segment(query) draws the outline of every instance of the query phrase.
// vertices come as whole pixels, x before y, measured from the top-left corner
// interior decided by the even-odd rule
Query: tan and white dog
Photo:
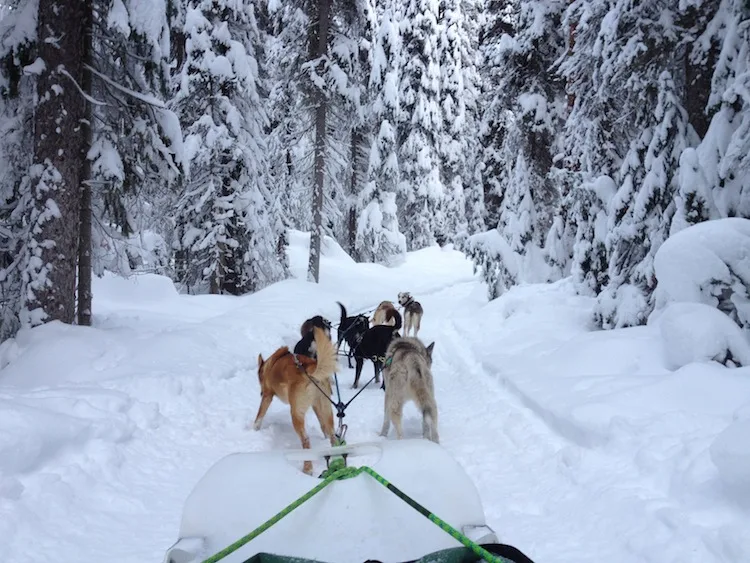
[[[408,336],[411,329],[413,336],[417,337],[420,328],[423,314],[423,308],[421,304],[413,298],[409,292],[400,292],[398,295],[398,302],[404,309],[404,313],[403,317],[404,321],[404,336]]]
[[[389,325],[394,326],[396,323],[396,318],[397,310],[394,304],[390,301],[382,301],[375,311],[372,318],[371,317],[372,326],[383,325]]]
[[[392,421],[399,439],[403,438],[402,423],[403,408],[407,402],[414,401],[422,415],[422,429],[423,437],[439,444],[438,429],[438,414],[434,391],[433,375],[431,371],[434,342],[427,347],[416,337],[404,337],[391,341],[386,353],[386,365],[383,370],[385,387],[384,418],[381,436],[387,437]]]

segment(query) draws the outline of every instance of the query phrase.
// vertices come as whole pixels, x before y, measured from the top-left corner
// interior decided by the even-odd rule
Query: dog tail
[[[347,312],[343,304],[337,301],[337,303],[341,309],[341,313],[340,324],[343,323],[348,316]]]
[[[317,364],[314,372],[310,374],[312,378],[320,382],[325,381],[337,370],[337,352],[330,338],[328,338],[323,330],[318,327],[314,327],[314,336],[317,352]]]
[[[393,327],[393,332],[400,330],[402,327],[402,317],[400,313],[396,310],[395,309],[391,312],[393,312],[393,318],[395,319]]]

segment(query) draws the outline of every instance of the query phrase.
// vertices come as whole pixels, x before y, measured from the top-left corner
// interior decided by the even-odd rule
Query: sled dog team
[[[438,443],[437,412],[431,368],[434,342],[426,347],[418,337],[424,308],[407,291],[398,294],[398,303],[404,311],[403,318],[404,337],[399,332],[402,327],[402,315],[391,301],[382,301],[369,319],[366,315],[348,316],[346,309],[340,302],[341,317],[337,331],[337,344],[333,344],[331,337],[331,322],[319,315],[305,320],[300,327],[301,338],[292,352],[285,346],[278,348],[267,360],[258,355],[258,375],[261,392],[261,401],[253,427],[258,431],[274,396],[290,406],[292,424],[305,450],[311,447],[305,427],[305,414],[312,408],[323,432],[333,445],[335,440],[333,410],[328,397],[332,396],[331,376],[336,372],[338,349],[344,341],[348,344],[347,360],[349,368],[354,357],[356,367],[353,388],[357,388],[365,360],[373,361],[375,382],[383,376],[381,388],[385,389],[384,420],[380,436],[387,436],[392,421],[398,438],[402,439],[402,414],[404,405],[409,401],[414,401],[422,413],[423,437]],[[312,474],[312,462],[305,461],[303,469],[305,473]]]

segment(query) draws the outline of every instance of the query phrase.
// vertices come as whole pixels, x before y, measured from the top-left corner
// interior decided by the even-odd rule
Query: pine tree
[[[680,162],[680,177],[676,213],[672,232],[704,220],[735,216],[750,217],[750,96],[747,88],[750,65],[750,6],[740,0],[723,0],[719,2],[703,3],[688,11],[682,18],[691,24],[688,30],[691,42],[686,65],[691,72],[687,86],[690,94],[685,96],[691,122],[700,133],[705,133],[699,146],[685,151]]]
[[[263,182],[265,173],[264,114],[258,88],[258,63],[253,50],[259,43],[260,36],[252,5],[237,6],[233,1],[202,0],[188,3],[185,22],[185,59],[173,104],[185,129],[190,169],[184,192],[178,203],[178,228],[180,244],[191,266],[186,273],[185,283],[213,293],[240,294],[255,290],[283,277],[283,265],[277,261],[278,226],[268,218],[272,199]]]
[[[465,133],[466,115],[462,66],[464,62],[461,51],[464,41],[465,31],[460,10],[460,0],[441,0],[439,25],[440,77],[440,105],[442,122],[439,143],[441,181],[445,187],[446,193],[443,203],[444,224],[439,226],[437,234],[443,240],[452,239],[455,234],[466,229],[466,205],[464,193],[464,172],[462,168],[466,158],[467,146]]]
[[[641,114],[642,118],[650,122],[633,143],[619,174],[620,186],[613,200],[609,220],[609,234],[606,241],[609,255],[609,283],[599,297],[594,319],[604,328],[615,328],[644,324],[653,306],[652,295],[656,285],[653,264],[654,255],[669,233],[669,227],[675,210],[676,174],[680,155],[687,145],[689,137],[687,115],[680,103],[671,73],[665,70],[658,77],[658,96],[653,114]]]
[[[27,219],[31,209],[31,189],[29,172],[33,163],[33,100],[35,92],[35,76],[42,69],[39,63],[34,64],[34,47],[36,40],[36,2],[28,0],[5,7],[7,12],[0,14],[0,341],[13,336],[20,327],[20,313],[25,301],[22,291],[25,260],[27,256],[26,247],[30,235]],[[25,25],[30,20],[32,25]]]
[[[403,59],[400,84],[401,116],[398,132],[401,179],[398,197],[399,223],[406,237],[409,250],[417,249],[434,244],[436,234],[442,234],[446,224],[445,206],[446,190],[441,180],[439,144],[442,127],[440,107],[440,74],[438,16],[438,0],[409,0],[405,9],[401,28]]]
[[[91,39],[91,146],[89,152],[92,217],[92,267],[97,275],[106,270],[127,275],[134,269],[146,266],[143,261],[148,260],[156,273],[170,274],[171,250],[166,247],[173,234],[174,224],[163,219],[171,214],[176,187],[184,172],[182,134],[177,116],[167,108],[171,55],[170,28],[177,29],[184,12],[182,4],[176,0],[143,4],[135,0],[91,0],[93,35]],[[178,41],[175,51],[178,58],[183,56]]]
[[[387,5],[380,17],[370,54],[370,70],[369,87],[372,99],[371,110],[374,131],[367,163],[367,181],[358,196],[358,212],[355,255],[359,261],[388,263],[395,257],[403,254],[406,250],[405,236],[400,232],[396,196],[399,184],[397,130],[399,110],[398,81],[400,62],[400,39],[395,6]]]

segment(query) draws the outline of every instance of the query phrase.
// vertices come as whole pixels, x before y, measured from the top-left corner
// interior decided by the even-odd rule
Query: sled
[[[285,450],[231,454],[220,460],[202,477],[186,500],[177,542],[166,552],[164,563],[200,563],[222,551],[323,482],[318,476],[326,467],[326,457],[346,454],[346,464],[350,469],[365,466],[476,544],[497,544],[498,538],[486,523],[481,501],[475,486],[459,463],[440,446],[426,439],[385,441],[305,450]],[[449,550],[453,557],[438,556],[434,561],[480,561],[466,557],[467,552],[461,543],[370,475],[361,474],[348,478],[334,480],[250,541],[220,559],[222,563],[288,563],[299,560],[332,563],[348,563],[375,560],[387,563],[420,560],[427,554]],[[301,473],[303,460],[312,460],[315,466],[315,477]]]

